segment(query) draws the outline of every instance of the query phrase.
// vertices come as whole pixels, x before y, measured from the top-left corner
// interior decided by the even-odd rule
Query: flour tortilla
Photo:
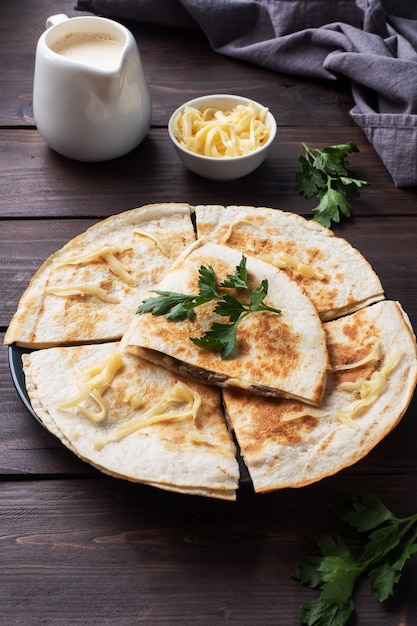
[[[321,408],[317,410],[298,402],[261,398],[236,390],[223,390],[224,401],[228,417],[232,425],[256,492],[263,492],[290,487],[302,487],[336,473],[360,460],[392,430],[401,419],[411,400],[416,385],[417,375],[416,345],[409,321],[398,302],[383,301],[325,325],[332,366],[361,361],[370,351],[369,341],[373,336],[380,340],[380,361],[373,365],[368,364],[361,367],[329,374],[326,391]],[[374,403],[354,419],[355,428],[338,420],[336,411],[348,411],[351,404],[359,396],[353,391],[343,391],[339,386],[342,381],[355,381],[361,378],[369,379],[374,370],[381,370],[399,351],[405,352],[398,364],[388,377],[384,391]],[[284,421],[295,416],[300,418]]]
[[[192,418],[178,421],[166,420],[140,429],[116,441],[111,440],[117,426],[144,412],[157,403],[161,396],[180,379],[168,371],[123,352],[123,368],[118,371],[103,395],[108,405],[106,418],[100,422],[94,422],[78,411],[77,407],[63,410],[56,407],[59,403],[77,396],[76,374],[99,363],[114,350],[121,350],[118,342],[93,345],[44,349],[24,355],[24,369],[28,393],[34,410],[47,429],[82,459],[104,472],[113,476],[158,487],[167,490],[233,500],[238,486],[239,473],[235,447],[225,422],[220,403],[220,392],[215,387],[185,382],[201,395],[202,403],[194,423]],[[144,403],[137,409],[133,409],[123,398],[131,388],[141,393]],[[108,442],[98,450],[96,443]]]
[[[153,288],[160,280],[179,254],[196,239],[192,218],[197,220],[197,236],[222,244],[271,263],[277,263],[279,253],[283,252],[317,270],[321,278],[307,278],[287,265],[282,267],[282,271],[299,284],[315,305],[322,320],[329,320],[368,305],[384,298],[382,286],[377,276],[363,256],[348,243],[314,221],[308,221],[296,215],[269,208],[236,206],[225,207],[214,205],[191,207],[187,204],[167,203],[148,205],[113,216],[98,223],[69,242],[54,254],[39,268],[22,296],[5,336],[4,343],[34,348],[112,340],[119,340],[127,328],[140,300],[142,292]],[[119,251],[114,255],[127,269],[134,281],[134,285],[129,285],[113,272],[101,256],[87,263],[63,264],[78,256],[107,246]],[[77,293],[70,295],[48,293],[46,289],[79,285],[99,287],[116,302],[106,302],[97,295]],[[134,234],[136,228],[151,237]],[[164,246],[165,253],[157,244],[158,239]]]
[[[273,264],[282,265],[279,255],[283,253],[317,271],[317,277],[307,278],[289,265],[283,265],[282,269],[301,286],[314,303],[322,320],[330,320],[359,309],[384,298],[384,293],[380,280],[367,260],[343,238],[335,237],[333,232],[323,227],[319,223],[288,212],[262,207],[208,205],[195,207],[197,235],[242,251]]]
[[[265,303],[282,311],[281,316],[271,312],[256,312],[246,317],[239,326],[237,336],[237,349],[231,357],[222,359],[218,351],[202,349],[191,342],[189,338],[202,336],[211,326],[214,321],[229,322],[228,318],[223,318],[213,312],[214,306],[212,302],[199,307],[193,320],[168,320],[165,315],[157,316],[147,313],[137,315],[123,338],[122,343],[127,350],[182,374],[224,386],[239,386],[256,393],[271,395],[283,395],[304,400],[314,405],[319,405],[324,391],[328,358],[324,331],[315,307],[297,284],[282,271],[262,261],[248,256],[246,268],[253,288],[266,278],[268,282],[268,293]],[[190,246],[177,260],[158,286],[158,290],[197,294],[200,266],[213,267],[218,283],[234,272],[243,257],[241,253],[228,247],[209,243],[202,240]]]
[[[33,277],[22,297],[5,336],[5,343],[32,348],[120,339],[134,315],[143,290],[151,289],[158,282],[180,252],[195,240],[195,232],[192,224],[189,205],[175,203],[150,205],[121,213],[98,223],[72,240],[45,261]],[[121,250],[114,255],[128,270],[134,283],[129,285],[113,272],[101,256],[88,262],[71,265],[62,264],[81,254],[92,251],[105,246]],[[85,284],[102,288],[119,302],[106,302],[95,295],[57,295],[46,292],[44,288]],[[151,237],[134,233],[135,228],[163,243],[164,252]]]
[[[234,445],[226,425],[232,422],[256,491],[308,485],[351,465],[367,454],[399,422],[409,403],[416,383],[416,347],[412,328],[399,303],[384,301],[383,286],[367,261],[351,245],[317,223],[274,209],[238,206],[198,206],[193,209],[188,204],[169,203],[144,206],[106,219],[66,244],[42,265],[23,294],[5,337],[5,343],[38,349],[23,357],[27,390],[33,407],[45,427],[78,456],[107,474],[171,491],[234,500],[239,474]],[[186,328],[182,335],[176,322],[165,326],[165,318],[135,315],[139,303],[158,287],[181,292],[196,285],[183,270],[193,249],[195,265],[211,263],[220,272],[232,273],[244,252],[256,284],[264,277],[269,281],[268,303],[283,310],[282,318],[268,312],[247,317],[240,326],[237,354],[226,360],[199,349],[197,360],[188,337],[197,335]],[[133,410],[119,398],[119,391],[137,379],[139,385],[150,380],[153,393],[147,398],[160,397],[176,379],[198,389],[204,403],[196,424],[174,423],[156,424],[97,450],[93,442],[111,427],[112,421],[127,419]],[[336,420],[336,411],[349,406],[352,398],[337,386],[338,381],[372,373],[369,366],[326,376],[330,354],[332,363],[359,360],[369,349],[367,342],[372,334],[382,341],[382,366],[402,347],[405,353],[389,378],[385,392],[369,409],[355,419],[357,430]],[[110,407],[106,423],[94,424],[74,409],[64,411],[56,409],[56,402],[76,392],[74,373],[116,347],[123,352],[125,367],[115,388],[111,385],[106,392]],[[132,286],[122,281],[100,257],[87,263],[63,264],[83,253],[108,245],[135,280]],[[58,296],[45,293],[45,286],[92,283],[117,297],[119,303],[107,303],[93,295]],[[316,271],[316,278],[304,278],[303,272],[281,263],[280,252]],[[218,389],[208,384],[211,380],[221,386],[227,414],[222,413]],[[272,330],[277,320],[286,333],[271,341]],[[202,379],[204,386],[192,381],[192,376]],[[273,398],[267,395],[287,396],[291,399]],[[298,420],[283,421],[298,414]],[[163,368],[150,362],[163,363]],[[201,334],[207,329],[202,323]]]

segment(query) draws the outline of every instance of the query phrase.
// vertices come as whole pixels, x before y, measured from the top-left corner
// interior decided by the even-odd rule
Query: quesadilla
[[[256,492],[307,485],[335,473],[361,459],[397,424],[409,405],[417,380],[416,342],[410,323],[399,303],[385,300],[382,285],[369,263],[349,243],[313,221],[274,209],[239,206],[192,206],[168,202],[133,209],[99,222],[64,246],[41,266],[22,296],[3,342],[35,349],[22,357],[27,390],[32,407],[44,426],[79,457],[109,475],[170,491],[235,500],[240,468],[251,477]],[[156,313],[164,298],[173,293],[185,298],[170,315]],[[151,300],[157,301],[157,308],[146,308]],[[239,444],[242,456],[236,452],[235,440]]]
[[[411,400],[417,381],[416,342],[408,319],[398,302],[382,301],[345,317],[325,324],[325,328],[331,363],[326,390],[321,407],[317,409],[299,402],[257,397],[240,390],[224,389],[223,394],[226,410],[256,492],[262,492],[289,487],[302,487],[331,475],[359,461],[397,425]]]
[[[198,237],[208,238],[213,242],[229,246],[266,261],[282,269],[290,278],[298,283],[314,303],[322,320],[329,320],[354,311],[385,298],[380,280],[366,259],[343,238],[335,237],[334,233],[313,220],[307,220],[295,214],[262,207],[202,205],[195,207]]]
[[[141,292],[151,288],[158,282],[180,252],[195,240],[195,233],[191,219],[189,204],[170,204],[150,205],[113,216],[96,224],[72,240],[45,261],[33,277],[22,297],[5,336],[5,343],[32,348],[120,339],[134,315]]]
[[[34,410],[49,431],[59,438],[66,446],[81,458],[106,473],[121,478],[156,486],[163,489],[227,499],[235,499],[239,476],[235,447],[225,422],[221,408],[220,393],[216,388],[184,380],[161,368],[122,351],[119,342],[81,346],[48,348],[23,355],[27,390]]]
[[[324,331],[315,307],[297,284],[278,268],[252,257],[247,258],[247,272],[252,288],[266,280],[268,288],[265,303],[280,310],[280,315],[269,311],[259,311],[246,316],[238,328],[235,354],[227,358],[222,358],[218,351],[201,348],[193,343],[189,338],[200,338],[215,324],[227,323],[227,317],[216,312],[212,301],[202,305],[193,319],[172,320],[164,316],[146,312],[137,315],[122,340],[123,346],[129,351],[178,373],[206,382],[214,383],[220,386],[237,386],[255,393],[296,398],[315,405],[319,405],[324,391],[328,357]],[[242,259],[242,254],[230,248],[200,240],[183,252],[156,288],[157,293],[177,292],[180,285],[182,294],[194,294],[199,292],[199,281],[202,267],[212,268],[218,282],[233,274]]]

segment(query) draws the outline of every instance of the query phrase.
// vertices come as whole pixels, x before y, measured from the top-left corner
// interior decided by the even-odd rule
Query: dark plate
[[[29,412],[36,420],[48,433],[50,432],[41,421],[35,412],[31,404],[29,396],[27,392],[24,371],[23,372],[22,356],[23,354],[32,352],[32,350],[23,348],[14,345],[10,345],[8,351],[9,365],[13,381],[19,396]],[[241,476],[240,481],[240,485],[250,484],[250,480],[248,472],[239,452],[237,457],[239,463]]]
[[[40,423],[41,422],[33,409],[27,392],[23,368],[22,359],[23,354],[31,352],[31,350],[11,345],[8,351],[9,365],[13,381],[17,391],[23,403],[32,416]]]

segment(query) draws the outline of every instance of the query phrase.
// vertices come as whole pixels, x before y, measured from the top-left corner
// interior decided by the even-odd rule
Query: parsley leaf
[[[219,285],[226,288],[237,288],[250,289],[248,283],[248,276],[246,266],[246,258],[247,257],[243,256],[233,275],[228,274],[226,279]]]
[[[372,588],[373,588],[379,601],[382,602],[392,595],[394,590],[394,585],[398,582],[401,577],[403,569],[408,559],[417,552],[417,543],[406,542],[405,544],[400,544],[397,549],[393,550],[388,556],[387,560],[380,566],[370,571],[369,576]]]
[[[335,540],[327,536],[319,544],[321,556],[309,558],[292,576],[309,587],[321,590],[320,596],[314,600],[303,605],[300,615],[300,623],[309,626],[346,626],[354,610],[353,596],[357,580],[362,576],[367,575],[378,600],[382,602],[393,594],[395,584],[399,581],[407,560],[417,552],[417,514],[402,518],[396,517],[382,502],[378,497],[372,494],[355,493],[348,502],[341,502],[330,508],[335,516],[355,531],[363,543],[361,556],[357,559],[353,556],[343,539],[339,537]]]
[[[185,319],[186,316],[191,319],[195,314],[193,310],[195,297],[175,292],[161,291],[156,290],[152,292],[158,294],[159,297],[145,299],[137,309],[137,313],[142,313],[149,312],[155,315],[167,315],[167,319]]]
[[[199,272],[199,279],[198,283],[199,289],[199,297],[206,301],[210,301],[211,299],[220,297],[217,291],[217,285],[215,273],[212,267],[210,265],[209,267],[201,266]]]
[[[233,275],[229,273],[219,286],[224,289],[243,289],[249,292],[250,296],[249,302],[241,301],[230,293],[220,294],[215,273],[212,267],[201,266],[199,270],[199,293],[195,295],[182,294],[175,292],[153,290],[158,296],[145,299],[136,311],[138,314],[147,313],[154,315],[166,315],[167,319],[174,320],[193,319],[195,315],[195,308],[210,301],[216,301],[215,313],[221,316],[229,318],[230,323],[214,322],[209,330],[201,337],[189,338],[192,342],[200,347],[211,350],[220,350],[221,358],[228,358],[236,347],[238,326],[242,319],[251,313],[259,311],[270,311],[281,315],[281,310],[268,306],[264,301],[268,292],[268,281],[265,279],[252,290],[248,283],[248,275],[246,265],[246,257],[242,254],[242,258]]]
[[[205,333],[205,335],[200,338],[189,338],[196,345],[203,348],[213,350],[221,350],[221,358],[227,358],[232,353],[235,347],[237,339],[238,319],[233,324],[213,323],[210,330]]]
[[[360,152],[355,142],[350,142],[343,144],[329,146],[322,149],[312,148],[302,142],[305,153],[298,158],[302,169],[295,174],[298,190],[308,199],[316,196],[320,203],[313,209],[314,219],[329,229],[333,220],[337,224],[340,220],[340,213],[349,218],[351,205],[350,201],[359,196],[359,189],[367,185],[366,181],[356,178],[351,168],[351,163],[347,157],[349,153]]]
[[[233,296],[229,294],[225,294],[218,302],[214,311],[216,313],[222,316],[229,317],[230,321],[234,323],[236,321],[247,311],[246,305]]]
[[[351,599],[346,605],[336,605],[332,603],[322,600],[318,602],[314,601],[309,603],[305,603],[302,608],[300,615],[300,623],[310,626],[344,626],[347,622],[354,609]]]

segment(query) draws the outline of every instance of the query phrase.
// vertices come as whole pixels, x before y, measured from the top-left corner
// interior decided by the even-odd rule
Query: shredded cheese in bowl
[[[198,97],[184,103],[173,112],[168,123],[168,132],[178,156],[186,168],[199,175],[214,180],[223,181],[234,180],[253,172],[264,160],[275,137],[277,130],[276,120],[270,110],[260,103],[242,96],[226,94],[213,94]]]
[[[250,153],[265,145],[270,136],[271,124],[266,122],[268,107],[257,107],[252,101],[245,104],[239,104],[228,110],[223,110],[210,106],[206,106],[199,109],[193,106],[187,105],[179,112],[173,121],[173,132],[179,143],[192,152],[205,156],[217,158],[242,156]]]

